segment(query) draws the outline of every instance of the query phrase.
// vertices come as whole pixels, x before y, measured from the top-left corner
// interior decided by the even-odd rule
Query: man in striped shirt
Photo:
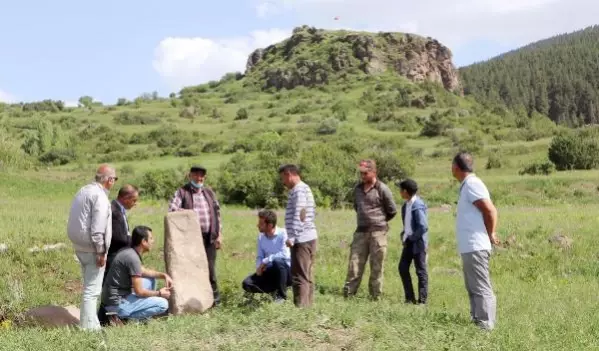
[[[310,187],[301,180],[299,169],[296,165],[288,164],[280,167],[279,172],[282,182],[289,191],[285,217],[285,226],[288,237],[287,246],[291,248],[291,271],[292,289],[294,297],[294,304],[298,307],[310,307],[313,303],[314,286],[313,267],[317,246],[317,231],[314,223],[315,215],[315,201]]]

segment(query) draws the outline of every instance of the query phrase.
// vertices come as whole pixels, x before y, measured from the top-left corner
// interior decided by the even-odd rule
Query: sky
[[[101,2],[66,0],[40,1],[24,0],[3,2],[0,14],[0,102],[36,101],[47,99],[63,100],[69,105],[75,105],[80,96],[88,95],[106,104],[113,104],[121,97],[132,99],[146,92],[158,91],[162,97],[186,87],[221,78],[227,72],[244,71],[248,54],[254,50],[283,40],[289,36],[293,28],[304,24],[326,29],[349,29],[375,31],[399,31],[434,37],[451,49],[456,67],[487,59],[504,52],[553,35],[570,32],[599,23],[599,1],[595,0],[258,0],[174,0],[168,1],[146,0],[105,0]]]

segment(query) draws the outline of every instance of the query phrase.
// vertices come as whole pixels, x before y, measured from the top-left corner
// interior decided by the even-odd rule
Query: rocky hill
[[[448,91],[461,92],[461,86],[457,71],[452,61],[451,50],[434,39],[410,34],[383,32],[377,33],[342,31],[329,31],[306,26],[295,28],[291,37],[277,44],[257,49],[249,55],[245,75],[264,88],[289,89],[299,86],[311,87],[326,84],[337,78],[349,75],[376,75],[391,73],[403,76],[414,82],[431,81],[441,83]]]

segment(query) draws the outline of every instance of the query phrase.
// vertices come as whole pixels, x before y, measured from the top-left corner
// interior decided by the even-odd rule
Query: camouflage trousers
[[[345,297],[355,295],[360,285],[367,259],[370,261],[369,293],[372,298],[377,298],[382,294],[384,266],[384,260],[386,256],[387,246],[387,230],[383,231],[363,232],[356,231],[354,234],[350,252],[348,268],[346,280],[343,292]]]

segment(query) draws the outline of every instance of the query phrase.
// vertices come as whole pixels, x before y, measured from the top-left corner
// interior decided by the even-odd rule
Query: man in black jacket
[[[128,223],[126,211],[134,207],[138,201],[139,193],[138,188],[129,184],[125,184],[119,191],[116,199],[111,202],[112,220],[112,241],[108,251],[106,262],[106,266],[103,279],[103,286],[106,281],[111,265],[116,256],[119,251],[130,247],[131,243],[130,229]],[[102,326],[108,325],[108,320],[104,306],[101,303],[98,313],[98,318]]]
[[[135,206],[138,200],[139,194],[138,188],[130,184],[126,184],[118,191],[117,199],[113,200],[111,204],[112,216],[112,241],[108,252],[104,279],[106,278],[112,262],[119,251],[124,248],[129,248],[131,240],[130,231],[126,211],[129,210]]]

